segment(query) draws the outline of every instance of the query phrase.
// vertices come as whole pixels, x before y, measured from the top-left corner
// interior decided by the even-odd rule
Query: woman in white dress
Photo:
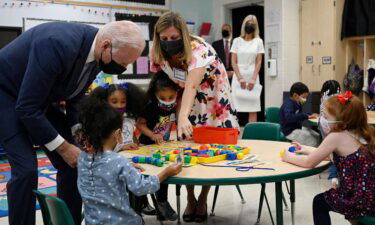
[[[249,90],[249,94],[254,89],[254,85],[259,91],[259,72],[262,65],[262,54],[264,54],[264,48],[262,39],[259,36],[259,30],[257,18],[253,15],[249,15],[243,21],[241,29],[241,36],[234,39],[231,49],[232,57],[232,64],[236,76],[233,76],[232,87],[233,92],[232,93],[235,107],[238,112],[249,112],[249,122],[257,122],[257,112],[261,111],[260,98],[255,98],[247,99],[237,94],[236,90],[243,89]]]

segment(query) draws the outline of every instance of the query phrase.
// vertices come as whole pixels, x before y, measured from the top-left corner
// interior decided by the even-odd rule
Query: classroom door
[[[301,51],[300,58],[301,65],[300,72],[301,82],[305,83],[310,89],[315,91],[317,89],[318,67],[319,60],[316,46],[318,43],[318,35],[319,31],[316,29],[318,28],[316,19],[320,16],[316,16],[317,9],[316,0],[305,0],[301,2],[300,15],[300,47]]]
[[[335,10],[335,0],[318,0],[317,3],[320,12],[318,17],[317,26],[319,26],[319,30],[316,30],[318,35],[319,35],[317,49],[318,49],[318,53],[317,57],[319,57],[317,62],[318,66],[318,72],[317,87],[319,91],[324,83],[327,79],[328,80],[334,79],[334,71],[335,51],[335,31],[336,33],[335,24],[336,24],[335,17],[336,19]]]
[[[258,21],[260,33],[260,38],[264,41],[264,7],[259,5],[254,4],[254,5],[232,9],[232,17],[233,37],[240,37],[242,23],[246,16],[251,15],[255,15]],[[265,100],[264,99],[264,92],[265,88],[264,79],[264,56],[263,58],[263,63],[259,73],[260,84],[263,85],[263,90],[261,96],[261,111],[257,115],[258,121],[265,121],[264,104]],[[243,126],[247,124],[248,120],[248,113],[238,113],[238,117],[240,125]]]

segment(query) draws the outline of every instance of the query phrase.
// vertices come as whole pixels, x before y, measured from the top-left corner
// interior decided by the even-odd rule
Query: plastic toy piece
[[[134,156],[132,159],[133,162],[136,163],[144,163],[142,164],[146,163],[161,167],[164,165],[164,160],[157,158],[148,157],[142,156]]]
[[[244,159],[244,154],[242,153],[237,153],[237,159],[240,160]]]
[[[192,157],[190,156],[185,156],[184,159],[184,164],[190,164],[191,162]]]
[[[152,162],[152,157],[146,157],[146,160],[145,160],[147,164],[151,164]]]
[[[294,153],[299,149],[297,147],[293,145],[294,146],[290,146],[288,149],[289,152]],[[280,157],[283,157],[284,156],[284,152],[285,150],[284,149],[280,151]]]
[[[194,164],[192,165],[197,164],[198,160],[198,158],[196,157],[191,157],[190,164]]]
[[[236,160],[237,156],[236,153],[228,153],[227,156],[227,160]]]
[[[134,156],[132,159],[132,160],[134,163],[138,163],[139,159],[139,156]]]
[[[156,158],[160,159],[161,158],[161,154],[159,153],[155,153],[151,156],[154,158]]]
[[[288,150],[290,152],[295,152],[297,150],[295,146],[290,146]]]
[[[140,155],[139,160],[138,162],[142,164],[142,163],[146,163],[146,157],[142,156],[141,157]]]
[[[180,152],[180,150],[175,150],[174,149],[173,154],[179,154]]]
[[[170,154],[169,157],[169,161],[175,161],[177,156],[176,154]]]

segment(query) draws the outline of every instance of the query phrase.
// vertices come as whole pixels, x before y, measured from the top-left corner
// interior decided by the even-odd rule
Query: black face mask
[[[252,24],[246,24],[245,29],[245,33],[250,34],[255,32],[255,26]]]
[[[229,31],[227,30],[222,30],[222,37],[224,38],[228,38],[230,35]]]
[[[183,44],[183,40],[181,39],[177,40],[173,40],[173,41],[162,40],[161,43],[161,47],[169,56],[173,56],[178,54],[178,53],[182,52],[184,47]]]
[[[111,49],[111,61],[107,64],[104,63],[102,59],[102,56],[103,52],[101,53],[101,57],[99,61],[99,67],[104,73],[111,74],[121,74],[126,71],[126,67],[124,67],[121,65],[115,62],[112,57],[112,46]]]

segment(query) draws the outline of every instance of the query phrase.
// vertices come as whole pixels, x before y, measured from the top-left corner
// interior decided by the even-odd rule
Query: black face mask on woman
[[[163,40],[159,41],[161,42],[161,46],[162,50],[170,56],[173,56],[178,54],[183,51],[184,46],[183,45],[183,40],[181,39],[177,40],[170,40],[172,41]]]
[[[112,55],[112,46],[111,48],[111,61],[107,64],[104,63],[102,59],[102,56],[103,52],[101,53],[101,57],[99,61],[99,67],[104,73],[111,74],[121,74],[126,71],[126,67],[124,67],[113,60]]]
[[[245,33],[250,34],[254,33],[255,31],[255,26],[252,24],[246,24],[245,29]]]

